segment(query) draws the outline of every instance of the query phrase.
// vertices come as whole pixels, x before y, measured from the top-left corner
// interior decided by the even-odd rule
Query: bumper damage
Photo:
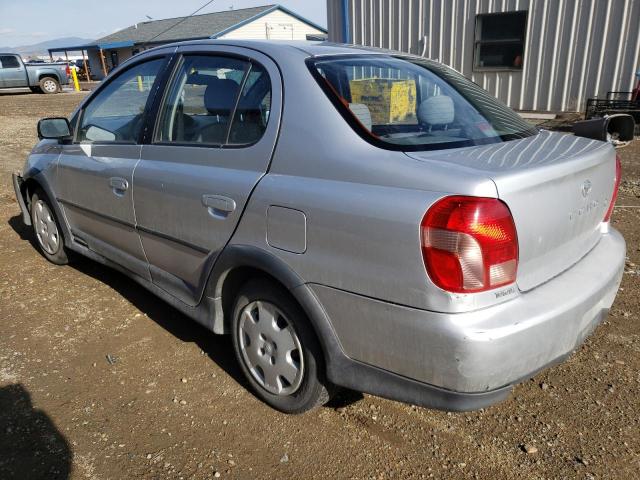
[[[472,312],[451,314],[425,311],[387,303],[318,285],[312,287],[327,313],[345,356],[353,360],[404,378],[403,388],[412,389],[421,388],[425,405],[430,405],[429,392],[435,389],[448,392],[449,399],[475,397],[484,401],[465,403],[463,410],[503,399],[510,387],[567,358],[608,314],[622,277],[626,247],[623,237],[612,228],[591,252],[571,268],[548,282],[505,303]],[[395,391],[383,396],[399,399],[407,398],[407,394],[396,384]],[[453,403],[435,406],[436,408],[461,409]]]

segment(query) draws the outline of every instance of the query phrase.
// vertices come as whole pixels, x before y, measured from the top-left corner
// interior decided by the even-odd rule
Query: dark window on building
[[[527,21],[527,11],[522,11],[490,14],[481,14],[476,17],[476,31],[474,61],[474,68],[478,70],[487,69],[499,69],[522,70]]]

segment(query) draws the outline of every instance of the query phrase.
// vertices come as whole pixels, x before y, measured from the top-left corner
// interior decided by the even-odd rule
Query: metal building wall
[[[634,73],[640,69],[640,0],[346,0],[349,13],[349,29],[351,43],[394,49],[436,59],[456,69],[513,108],[528,111],[582,111],[587,97],[598,96],[604,98],[607,91],[630,91],[634,84]],[[528,10],[528,16],[523,71],[473,71],[473,58],[476,14]],[[327,0],[329,40],[342,42],[342,0]]]

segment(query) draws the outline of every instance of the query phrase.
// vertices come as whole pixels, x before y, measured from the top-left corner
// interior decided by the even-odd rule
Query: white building
[[[242,9],[232,9],[208,14],[149,21],[136,24],[90,43],[86,45],[64,47],[49,50],[50,55],[62,52],[78,51],[87,52],[93,78],[100,79],[120,63],[143,50],[171,42],[212,38],[305,40],[326,37],[326,29],[279,5],[267,5]]]
[[[635,83],[635,72],[640,70],[640,0],[327,0],[329,40],[394,49],[438,60],[456,69],[511,107],[520,111],[563,112],[582,111],[588,97],[605,98],[608,91],[631,91]]]

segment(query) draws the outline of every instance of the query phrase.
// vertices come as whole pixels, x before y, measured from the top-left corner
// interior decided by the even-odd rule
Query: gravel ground
[[[302,416],[285,416],[266,407],[247,391],[227,337],[218,337],[201,328],[122,275],[85,259],[65,268],[52,265],[34,250],[30,230],[22,225],[8,175],[19,168],[36,139],[35,126],[40,117],[69,114],[84,94],[67,93],[56,96],[0,93],[0,478],[70,478],[111,479],[134,478],[494,478],[637,478],[640,467],[640,333],[637,322],[640,311],[640,141],[620,150],[625,176],[613,221],[626,237],[629,257],[620,293],[607,320],[568,361],[516,387],[509,400],[483,411],[454,414],[429,410],[347,391],[329,405]]]

